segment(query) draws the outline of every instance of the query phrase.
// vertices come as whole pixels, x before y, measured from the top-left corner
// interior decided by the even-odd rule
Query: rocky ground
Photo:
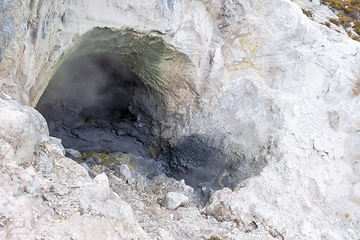
[[[24,107],[10,100],[1,100],[2,124],[1,131],[2,135],[1,156],[1,214],[0,237],[6,239],[162,239],[225,239],[252,238],[253,234],[246,234],[238,229],[239,223],[229,220],[219,221],[206,213],[205,199],[202,191],[193,189],[182,181],[177,181],[162,175],[149,179],[143,173],[145,169],[134,169],[134,165],[128,161],[133,155],[123,155],[121,164],[115,168],[110,168],[103,165],[92,164],[87,161],[91,168],[86,165],[86,161],[82,165],[64,156],[65,152],[58,139],[47,136],[47,130],[44,120],[34,109]],[[26,141],[26,136],[38,136],[39,138],[33,146],[16,147],[19,141]],[[231,189],[225,189],[226,194],[231,194]],[[72,154],[76,155],[76,151],[69,150]],[[261,233],[265,238],[267,233]],[[16,130],[12,126],[19,126]]]

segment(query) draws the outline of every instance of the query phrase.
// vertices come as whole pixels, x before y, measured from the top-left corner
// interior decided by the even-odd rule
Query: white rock
[[[189,202],[189,198],[183,194],[178,192],[168,192],[162,202],[162,205],[167,208],[171,210],[174,210],[181,206],[183,206]]]
[[[82,165],[89,173],[91,170],[86,163],[83,163]]]
[[[119,175],[126,179],[126,180],[131,179],[131,177],[132,175],[130,170],[128,166],[126,165],[128,164],[124,164],[120,165],[117,169],[117,173],[118,171]]]
[[[159,233],[159,234],[162,240],[175,240],[175,238],[173,238],[173,237],[169,232],[162,228],[160,228],[158,229]]]
[[[72,156],[76,158],[80,158],[81,157],[81,153],[77,150],[73,149],[65,149],[66,152],[72,155]]]
[[[360,182],[356,183],[352,188],[352,191],[350,197],[350,198],[353,202],[360,203]]]
[[[91,186],[91,189],[95,192],[97,192],[97,195],[100,200],[104,202],[108,200],[111,196],[112,193],[110,188],[109,187],[109,183],[107,175],[104,173],[102,173],[98,175],[93,179],[95,180],[97,184],[95,186]]]

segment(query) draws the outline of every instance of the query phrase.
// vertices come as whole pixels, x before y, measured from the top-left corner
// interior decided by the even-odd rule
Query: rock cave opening
[[[184,179],[187,184],[193,187],[197,187],[202,183],[212,182],[218,173],[219,161],[222,157],[218,150],[208,145],[204,137],[196,134],[183,138],[176,146],[170,146],[169,142],[156,135],[159,127],[154,128],[151,116],[156,110],[142,106],[148,104],[144,96],[151,93],[137,75],[130,71],[128,67],[122,63],[116,55],[107,53],[100,53],[77,57],[64,63],[54,75],[40,99],[36,108],[45,118],[48,124],[50,135],[61,139],[63,145],[67,150],[68,156],[79,162],[86,161],[87,164],[103,164],[114,168],[118,167],[125,158],[139,171],[148,177],[152,177],[164,173],[168,176],[179,180]]]
[[[266,162],[260,155],[255,162],[250,155],[248,160],[245,155],[232,152],[232,147],[226,147],[221,136],[189,130],[189,121],[202,109],[197,106],[198,95],[193,84],[194,67],[187,56],[166,43],[158,33],[142,34],[131,29],[115,31],[107,28],[95,28],[84,35],[78,43],[71,48],[69,52],[63,55],[45,89],[39,86],[43,90],[35,108],[47,119],[50,135],[61,139],[69,155],[88,164],[101,165],[116,169],[124,162],[134,169],[150,179],[163,174],[178,180],[184,179],[187,185],[207,191],[228,187],[233,188],[240,182],[261,170]]]

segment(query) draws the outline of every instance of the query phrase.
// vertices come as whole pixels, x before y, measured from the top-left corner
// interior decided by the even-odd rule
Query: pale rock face
[[[4,151],[13,151],[13,156],[17,163],[23,163],[32,160],[31,156],[38,146],[43,137],[48,135],[46,123],[43,118],[38,112],[31,108],[21,106],[18,102],[13,101],[13,104],[8,104],[7,101],[0,99],[1,103],[1,110],[0,122],[1,120],[0,134],[2,141],[5,141],[4,148],[12,147],[10,149]],[[0,160],[6,163],[6,159],[5,157]],[[6,147],[7,143],[11,146]]]
[[[189,198],[183,194],[182,193],[174,192],[168,192],[162,202],[162,205],[167,208],[171,210],[175,210],[175,209],[188,203],[189,202]]]
[[[4,48],[1,52],[0,86],[2,91],[23,104],[34,107],[52,76],[64,61],[77,56],[113,50],[147,81],[164,99],[170,113],[179,113],[179,120],[172,115],[166,115],[170,131],[162,135],[176,143],[181,137],[197,133],[209,135],[220,149],[231,157],[242,159],[243,167],[238,169],[240,175],[247,179],[232,190],[225,188],[214,193],[202,212],[222,227],[232,226],[227,237],[234,239],[274,238],[293,239],[311,238],[316,239],[358,239],[360,230],[359,185],[360,181],[359,152],[360,103],[359,98],[360,44],[347,37],[342,29],[337,32],[317,23],[334,16],[332,12],[318,1],[259,0],[199,1],[138,1],[88,1],[5,1],[1,6],[2,22],[6,23],[1,31]],[[111,191],[105,175],[98,175],[96,179],[89,178],[86,170],[63,156],[63,148],[53,139],[48,137],[47,128],[43,118],[33,109],[4,98],[0,100],[0,146],[1,186],[1,223],[9,232],[0,230],[0,236],[36,237],[57,232],[66,237],[102,238],[106,233],[109,239],[129,239],[136,235],[143,239],[148,237],[132,214],[130,206]],[[164,51],[172,52],[171,60],[157,54],[154,45],[147,49],[157,61],[153,64],[141,50],[143,46],[135,41],[128,49],[125,36],[132,31],[132,39],[157,39]],[[315,10],[315,21],[311,21],[303,14],[299,5]],[[168,236],[176,238],[176,233],[160,228],[159,233],[164,240]],[[83,217],[74,214],[81,209],[90,214]],[[88,231],[89,225],[99,230],[93,236]],[[43,174],[51,174],[53,182],[49,181]],[[23,218],[37,223],[37,229]],[[42,203],[39,196],[45,197],[47,206]],[[146,73],[149,66],[156,72]],[[125,46],[125,53],[120,51],[119,46]],[[135,51],[140,57],[130,58]],[[74,204],[65,204],[60,201],[69,201]],[[138,66],[134,59],[142,61]]]

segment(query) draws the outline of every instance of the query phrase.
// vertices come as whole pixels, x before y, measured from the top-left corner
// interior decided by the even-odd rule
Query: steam
[[[114,120],[130,116],[129,107],[135,90],[136,82],[132,73],[113,56],[101,54],[89,55],[74,59],[64,64],[54,76],[37,106],[38,110],[44,114],[46,118],[61,118],[62,120],[77,121],[79,117],[86,121],[92,118],[97,118],[109,120]],[[52,114],[55,110],[58,114]],[[58,119],[48,119],[53,121]],[[51,114],[45,114],[50,111]],[[67,118],[64,114],[69,115]]]

